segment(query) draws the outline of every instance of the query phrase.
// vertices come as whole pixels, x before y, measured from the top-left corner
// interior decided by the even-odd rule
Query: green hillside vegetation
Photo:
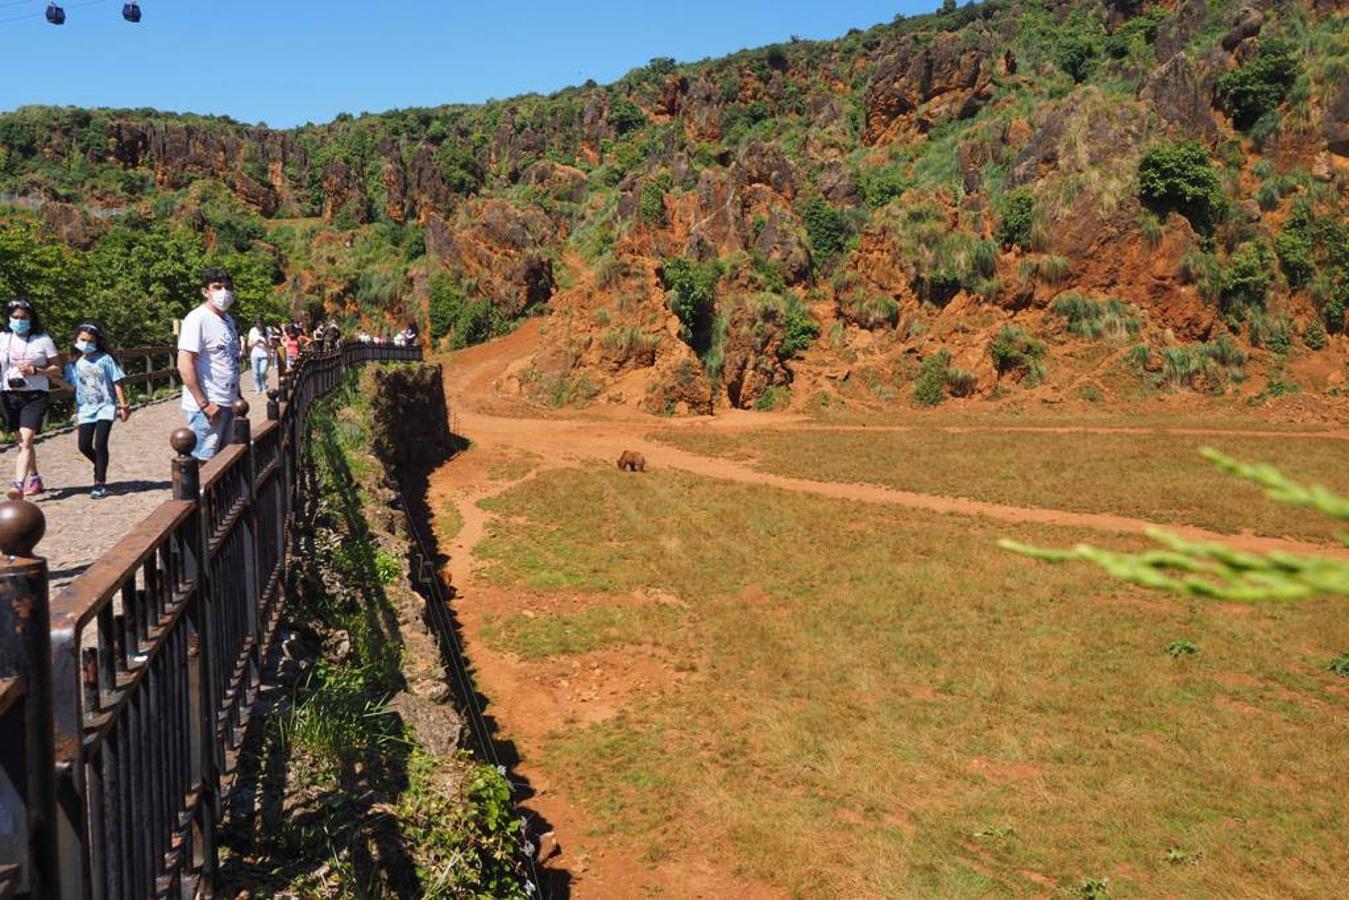
[[[457,348],[498,335],[572,286],[615,291],[635,259],[663,269],[667,300],[714,387],[719,377],[707,361],[719,319],[765,288],[804,308],[830,303],[836,321],[863,330],[894,329],[906,308],[925,321],[961,295],[1002,310],[1046,309],[1060,292],[1081,293],[1102,259],[1162,247],[1203,264],[1183,267],[1226,330],[1252,346],[1275,318],[1296,323],[1289,352],[1316,352],[1343,329],[1349,282],[1343,164],[1349,45],[1345,14],[1320,3],[1280,0],[1248,15],[1236,0],[1179,4],[1092,2],[1052,8],[1035,0],[991,0],[894,21],[828,41],[798,40],[686,64],[659,58],[616,81],[468,106],[399,109],[281,131],[224,118],[125,110],[26,107],[0,117],[0,198],[42,198],[43,209],[12,208],[0,220],[0,290],[48,300],[60,325],[90,313],[104,319],[122,342],[160,333],[193,297],[193,275],[207,261],[236,269],[243,315],[322,314],[380,330],[416,318],[435,339]],[[1141,304],[1146,285],[1123,274],[1111,290],[1125,306]],[[1152,298],[1156,335],[1173,325],[1168,304]],[[875,272],[876,247],[884,247],[889,272]]]

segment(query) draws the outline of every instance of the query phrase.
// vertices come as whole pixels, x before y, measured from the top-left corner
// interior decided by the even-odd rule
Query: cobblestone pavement
[[[93,465],[78,451],[76,432],[56,433],[40,438],[35,447],[46,491],[34,499],[46,515],[46,532],[35,553],[48,559],[51,594],[58,592],[171,496],[171,463],[174,453],[169,444],[170,433],[184,424],[177,396],[134,410],[128,422],[117,422],[111,432],[108,486],[112,495],[99,501],[88,497],[93,481]],[[0,485],[7,487],[12,480],[15,450],[11,447],[0,453]],[[255,396],[250,387],[244,395],[253,407],[250,418],[257,418],[265,408],[265,399]]]

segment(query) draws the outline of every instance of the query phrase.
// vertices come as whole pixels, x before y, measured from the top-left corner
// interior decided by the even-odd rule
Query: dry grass
[[[1009,528],[971,519],[857,504],[658,471],[636,480],[600,467],[546,472],[484,505],[498,515],[478,554],[503,585],[594,592],[597,608],[632,608],[633,593],[666,592],[678,598],[678,616],[654,623],[659,635],[611,628],[605,641],[659,642],[688,677],[656,704],[638,696],[616,719],[552,734],[534,761],[607,837],[653,864],[703,859],[801,896],[998,896],[1075,890],[1086,878],[1108,878],[1114,896],[1337,895],[1347,890],[1342,812],[1349,797],[1342,759],[1349,733],[1345,682],[1321,667],[1349,645],[1349,623],[1336,600],[1253,608],[1179,602],[1106,583],[1091,569],[1044,565],[995,550],[999,535],[1064,546],[1086,537],[1068,530]],[[494,639],[529,655],[541,652],[536,625],[529,634],[502,629]],[[1172,659],[1165,647],[1178,638],[1195,642],[1198,654]],[[587,621],[571,616],[566,629],[584,629]]]
[[[1335,439],[1135,434],[1052,433],[1011,431],[945,431],[921,428],[910,431],[872,432],[842,431],[765,431],[730,434],[688,430],[660,432],[654,437],[695,453],[751,460],[755,466],[779,474],[825,481],[873,483],[899,489],[1009,504],[1086,512],[1110,512],[1159,522],[1192,524],[1231,533],[1249,529],[1259,534],[1331,541],[1337,528],[1331,523],[1263,499],[1260,490],[1217,473],[1196,451],[1207,444],[1241,460],[1273,463],[1290,476],[1349,492],[1349,475],[1343,465],[1349,443]]]

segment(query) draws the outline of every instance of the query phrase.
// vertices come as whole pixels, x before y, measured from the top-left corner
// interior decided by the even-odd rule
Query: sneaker
[[[23,489],[24,496],[33,496],[42,493],[45,489],[43,482],[40,475],[33,474],[28,477],[27,482]]]
[[[8,499],[17,499],[23,496],[24,489],[22,482],[14,481],[11,488],[7,493]]]
[[[97,500],[105,498],[110,494],[106,486],[100,484],[95,486],[91,491],[90,494],[91,499]]]

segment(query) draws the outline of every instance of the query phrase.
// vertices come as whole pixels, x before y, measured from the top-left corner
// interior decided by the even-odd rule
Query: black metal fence
[[[0,849],[0,896],[95,898],[188,897],[211,892],[217,865],[215,838],[222,790],[232,771],[281,609],[301,480],[296,477],[310,404],[338,386],[345,368],[367,362],[421,360],[421,348],[357,344],[306,354],[269,397],[265,421],[253,431],[246,401],[236,401],[233,441],[204,466],[190,456],[196,437],[186,428],[173,433],[173,500],[166,501],[49,604],[46,561],[33,553],[46,526],[40,509],[20,499],[0,503]]]

